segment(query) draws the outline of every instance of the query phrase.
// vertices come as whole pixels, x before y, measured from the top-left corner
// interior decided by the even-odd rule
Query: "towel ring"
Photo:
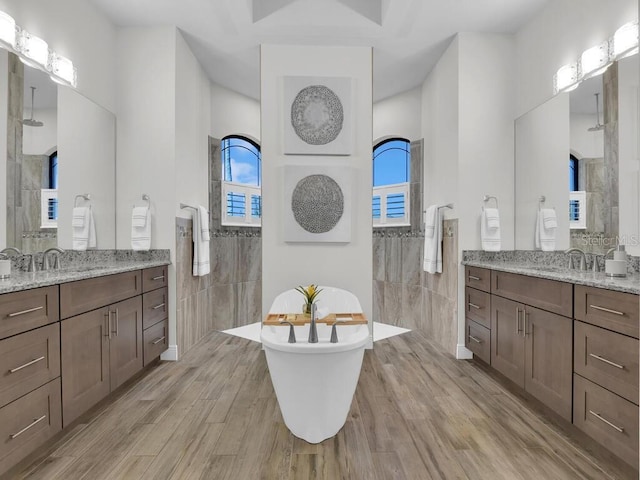
[[[545,201],[546,201],[546,197],[543,195],[539,197],[538,209],[541,210],[544,205]]]
[[[79,198],[83,199],[86,201],[90,201],[91,197],[92,196],[88,193],[84,193],[86,194],[79,194],[75,196],[74,201],[74,207],[76,207],[78,206],[77,202]]]
[[[492,199],[495,200],[495,207],[497,210],[498,206],[498,200],[496,196],[484,195],[483,201],[486,203],[487,202]]]

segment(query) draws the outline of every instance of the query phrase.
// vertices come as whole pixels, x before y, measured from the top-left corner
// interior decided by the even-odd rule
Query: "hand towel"
[[[151,211],[149,207],[134,207],[132,213],[132,219],[131,242],[132,250],[141,251],[146,251],[150,249],[151,243]],[[144,214],[143,219],[139,216]]]
[[[425,239],[424,248],[423,269],[428,273],[442,273],[442,221],[440,211],[436,205],[431,205],[426,211]]]
[[[552,209],[538,209],[535,229],[535,236],[534,240],[535,248],[539,248],[543,251],[555,251],[555,237],[556,227],[546,228],[544,222],[545,214],[551,219],[552,215],[555,219],[555,211]],[[543,212],[546,210],[550,210],[552,212]],[[550,224],[554,224],[551,221]],[[556,224],[557,226],[557,219]]]
[[[139,228],[145,227],[147,219],[147,213],[150,207],[144,206],[142,207],[134,207],[132,213],[132,226]]]
[[[497,209],[483,209],[482,212],[480,221],[481,227],[481,241],[482,249],[486,251],[501,251],[501,231],[499,225],[499,215]],[[492,220],[491,224],[495,225],[497,221],[497,227],[491,228],[490,226],[488,215],[492,214]],[[496,213],[489,213],[493,210]]]
[[[198,210],[200,222],[200,232],[202,241],[206,242],[210,242],[209,219],[209,215],[207,210],[202,206],[198,206]]]
[[[486,208],[484,209],[486,220],[486,225],[489,230],[500,228],[499,210],[496,208]]]
[[[541,210],[543,219],[543,224],[546,229],[557,228],[557,218],[556,214],[555,209],[546,208]]]
[[[87,250],[87,248],[95,248],[97,243],[95,228],[92,211],[90,207],[74,207],[72,217],[72,248],[75,250]]]
[[[206,275],[210,272],[209,251],[209,240],[204,240],[205,236],[203,233],[203,226],[205,223],[208,227],[208,214],[206,208],[199,205],[193,215],[193,276],[202,276]]]

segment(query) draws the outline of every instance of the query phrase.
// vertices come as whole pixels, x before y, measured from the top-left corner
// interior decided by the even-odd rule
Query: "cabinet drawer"
[[[166,287],[143,294],[143,329],[146,329],[162,320],[166,319],[168,315],[168,290]]]
[[[168,320],[165,320],[147,329],[143,333],[143,339],[144,345],[143,349],[144,355],[144,364],[145,366],[158,357],[163,352],[168,349]]]
[[[574,325],[574,368],[575,372],[638,405],[638,381],[639,369],[638,355],[639,341],[635,339],[575,320]]]
[[[573,284],[552,280],[504,272],[492,271],[491,280],[491,292],[497,295],[568,317],[573,317]]]
[[[491,294],[472,288],[467,287],[465,290],[465,304],[466,317],[482,325],[487,328],[491,328],[490,317],[491,317],[490,304]]]
[[[4,338],[55,322],[59,319],[58,286],[51,286],[0,295],[0,338]]]
[[[139,270],[66,283],[60,286],[60,308],[61,318],[68,318],[83,313],[141,294],[141,274]]]
[[[168,279],[167,274],[168,270],[168,266],[160,266],[146,269],[142,271],[143,292],[148,292],[168,285]]]
[[[488,364],[490,364],[491,351],[490,346],[490,330],[479,324],[471,320],[467,319],[466,322],[465,346],[474,353],[474,355]]]
[[[491,292],[491,270],[482,268],[467,266],[465,269],[465,285],[469,287],[475,288],[487,292]]]
[[[59,323],[55,323],[0,341],[0,389],[0,407],[52,380],[60,375],[60,336]]]
[[[2,448],[0,448],[0,471],[5,471],[32,452],[61,429],[60,379],[56,379],[31,392],[0,409],[0,435],[2,439]]]
[[[639,299],[638,295],[579,285],[575,286],[575,318],[582,321],[637,338],[639,333]]]
[[[583,431],[628,463],[638,469],[638,407],[634,404],[585,379],[574,373],[574,424]]]

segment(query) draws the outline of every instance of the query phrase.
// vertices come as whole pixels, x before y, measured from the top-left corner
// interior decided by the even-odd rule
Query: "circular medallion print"
[[[301,90],[296,96],[291,107],[291,123],[298,137],[306,143],[312,145],[325,145],[336,139],[343,127],[344,116],[343,107],[339,98],[332,90],[323,85],[311,85]]]
[[[344,209],[344,200],[343,193],[336,181],[325,175],[316,174],[308,176],[300,180],[293,191],[291,205],[292,212],[297,223],[306,231],[317,234],[328,232],[336,226],[342,216]]]

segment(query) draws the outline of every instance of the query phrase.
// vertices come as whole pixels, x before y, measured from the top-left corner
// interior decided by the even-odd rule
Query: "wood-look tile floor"
[[[378,480],[387,479],[509,479],[583,479],[637,478],[637,474],[596,448],[592,454],[566,428],[544,416],[473,362],[453,360],[415,331],[376,343],[374,351],[366,351],[360,380],[346,425],[335,437],[315,446],[294,437],[283,423],[260,344],[214,332],[196,346],[179,362],[159,364],[137,383],[128,387],[117,399],[68,432],[32,464],[24,468],[12,478],[47,479],[193,479],[268,480],[349,479]]]

